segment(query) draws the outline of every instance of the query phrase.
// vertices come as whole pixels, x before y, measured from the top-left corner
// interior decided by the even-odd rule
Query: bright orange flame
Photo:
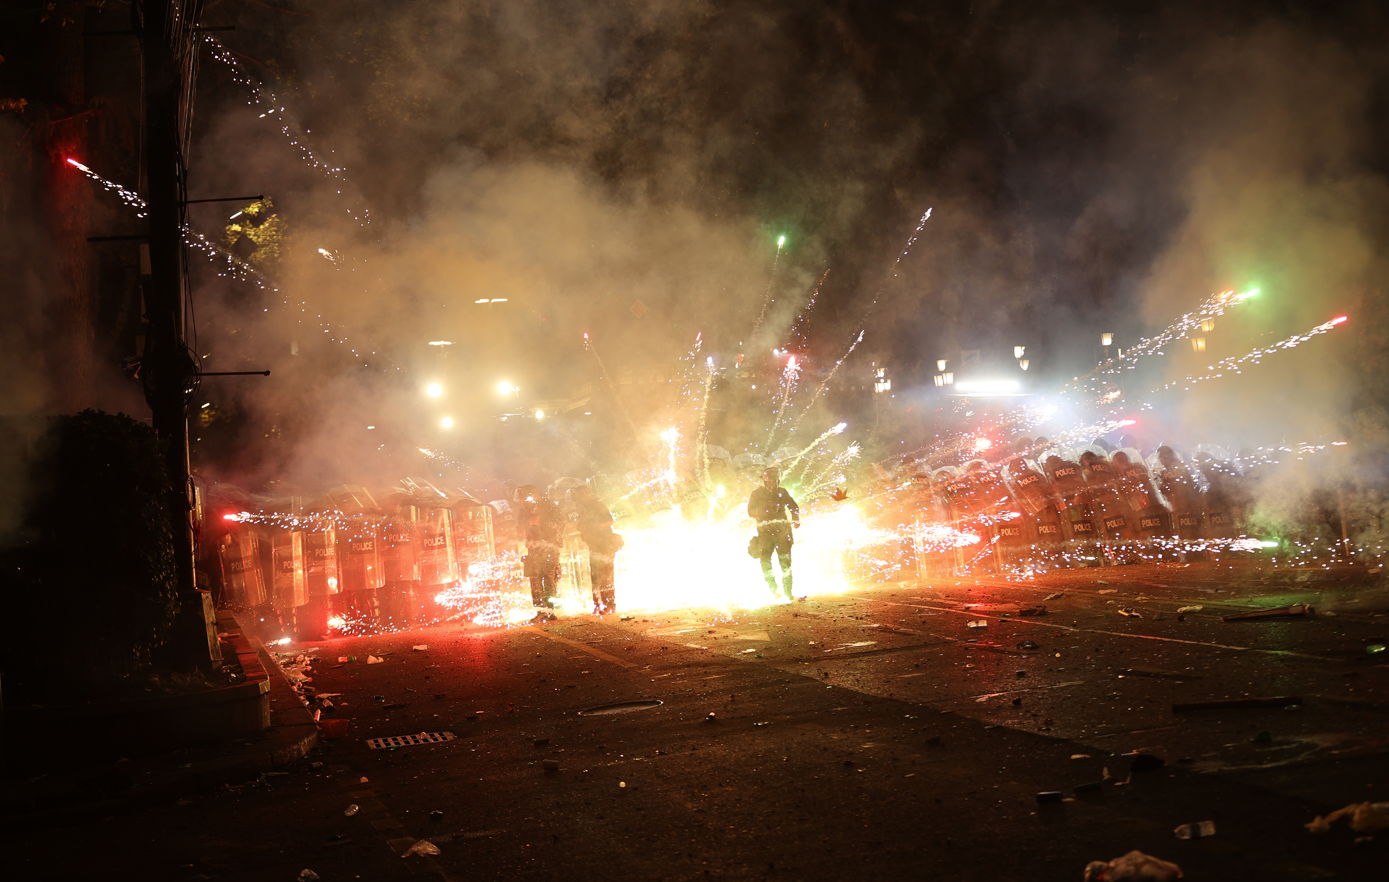
[[[982,452],[989,449],[993,446],[992,440],[988,438],[979,438],[974,443],[974,450],[977,452]]]
[[[332,616],[327,620],[327,624],[331,629],[342,630],[346,625],[346,620],[341,616]]]
[[[1338,325],[1347,321],[1348,317],[1343,315],[1334,319],[1329,323],[1332,325]]]

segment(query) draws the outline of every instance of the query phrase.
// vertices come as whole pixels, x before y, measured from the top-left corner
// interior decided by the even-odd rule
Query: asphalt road
[[[690,610],[499,629],[456,623],[404,633],[332,640],[296,648],[313,657],[312,686],[333,698],[350,730],[288,773],[170,805],[4,839],[8,878],[293,880],[307,867],[324,880],[389,879],[1080,879],[1085,863],[1138,849],[1178,863],[1190,879],[1382,879],[1387,833],[1359,845],[1346,826],[1316,837],[1303,824],[1349,802],[1389,800],[1389,653],[1371,654],[1366,647],[1389,632],[1389,592],[1378,577],[1277,573],[1205,563],[1069,571],[1025,582],[946,580],[883,586],[752,611]],[[1252,696],[1299,698],[1286,707],[1174,711],[1172,705]],[[1225,623],[1222,615],[1296,603],[1315,606],[1310,617]],[[446,742],[373,750],[365,738],[451,732]],[[1215,820],[1215,837],[1178,841],[1175,826]],[[1131,772],[1134,752],[1164,759],[1158,770]],[[420,839],[437,845],[437,856],[399,856]],[[630,701],[661,704],[611,713],[583,713]],[[1062,802],[1038,803],[1046,791],[1061,791]]]

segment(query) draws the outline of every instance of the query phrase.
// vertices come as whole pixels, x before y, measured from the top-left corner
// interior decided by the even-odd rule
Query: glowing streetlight
[[[504,396],[510,395],[514,393],[519,392],[519,388],[514,386],[509,381],[500,381],[496,387],[497,394]]]
[[[1106,348],[1113,345],[1113,334],[1108,332],[1101,334],[1101,345]]]
[[[781,235],[778,239],[778,248],[783,247],[786,240],[786,235]]]
[[[432,398],[440,398],[444,393],[442,385],[438,383],[431,383],[426,386],[426,394]]]
[[[1019,366],[1023,371],[1027,371],[1029,366],[1029,359],[1021,358],[1019,361]]]
[[[543,420],[545,416],[545,412],[542,410],[536,410],[534,413],[536,420]]]
[[[940,359],[936,361],[937,366],[937,370],[943,372],[945,371],[947,360],[944,359]]]
[[[440,424],[443,429],[450,429],[454,426],[454,421],[452,417],[446,416],[441,419]]]
[[[1013,349],[1015,359],[1022,359],[1025,353],[1025,346],[1015,346]]]

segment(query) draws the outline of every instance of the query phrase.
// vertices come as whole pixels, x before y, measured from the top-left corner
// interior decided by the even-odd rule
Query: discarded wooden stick
[[[1223,622],[1285,617],[1302,617],[1314,614],[1314,609],[1306,604],[1296,604],[1291,606],[1280,608],[1254,611],[1223,616]]]

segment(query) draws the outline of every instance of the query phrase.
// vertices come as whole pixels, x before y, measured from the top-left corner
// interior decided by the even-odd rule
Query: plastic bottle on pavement
[[[1215,821],[1202,821],[1204,822],[1184,824],[1174,830],[1174,834],[1177,838],[1185,840],[1208,837],[1215,835],[1216,831]]]
[[[359,812],[359,806],[355,804],[350,804],[344,812],[344,815],[349,817],[353,816]]]

